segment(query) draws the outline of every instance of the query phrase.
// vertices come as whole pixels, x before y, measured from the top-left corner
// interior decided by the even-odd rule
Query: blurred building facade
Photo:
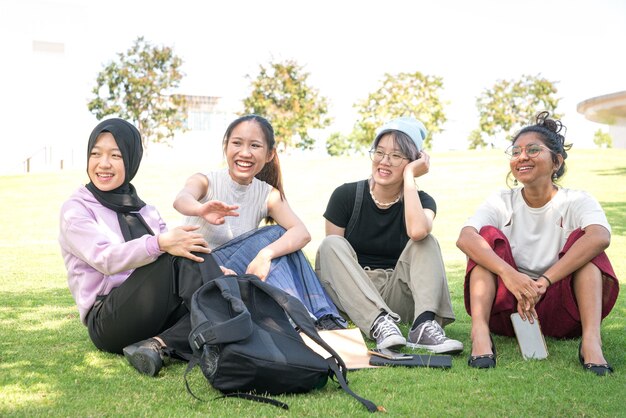
[[[613,93],[594,97],[580,102],[577,106],[577,111],[582,114],[589,120],[609,126],[609,133],[612,138],[614,148],[626,148],[626,91]]]
[[[0,175],[59,170],[85,167],[87,155],[86,145],[89,134],[98,121],[88,110],[87,104],[92,97],[97,75],[108,61],[114,59],[120,51],[115,46],[90,43],[90,33],[94,31],[93,20],[86,2],[75,0],[40,1],[33,7],[32,2],[22,2],[18,0],[1,0],[0,5],[0,32],[12,34],[0,39],[3,60],[0,69],[0,90],[2,94],[0,109],[3,129],[0,135],[3,151],[0,155]],[[150,144],[145,160],[171,161],[175,158],[187,161],[221,161],[221,140],[227,125],[234,117],[233,104],[208,94],[204,86],[174,92],[186,96],[190,105],[186,117],[187,131],[175,134],[170,146]]]

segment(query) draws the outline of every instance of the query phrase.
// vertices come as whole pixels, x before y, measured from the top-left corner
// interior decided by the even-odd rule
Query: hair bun
[[[563,129],[563,123],[559,120],[551,119],[549,111],[543,111],[538,113],[536,117],[536,124],[545,128],[553,132],[558,133]]]

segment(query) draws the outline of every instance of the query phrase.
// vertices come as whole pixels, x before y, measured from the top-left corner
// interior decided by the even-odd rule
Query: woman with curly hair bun
[[[608,375],[614,371],[603,355],[600,329],[602,320],[613,308],[619,292],[619,284],[605,250],[610,245],[611,229],[604,212],[597,200],[586,192],[560,187],[555,183],[565,174],[565,159],[572,144],[565,144],[562,122],[550,118],[549,112],[542,112],[536,116],[536,123],[519,130],[506,152],[510,159],[510,174],[516,187],[496,192],[482,204],[461,230],[457,245],[469,258],[465,281],[465,306],[472,319],[472,351],[468,361],[469,366],[479,368],[496,367],[496,351],[489,332],[509,336],[515,335],[509,315],[517,311],[524,320],[532,322],[538,318],[544,334],[556,338],[576,338],[582,336],[577,355],[582,368],[598,375]]]

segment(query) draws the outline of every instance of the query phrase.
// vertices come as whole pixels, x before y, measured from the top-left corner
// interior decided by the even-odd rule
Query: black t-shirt
[[[404,215],[404,201],[402,200],[387,209],[381,209],[376,206],[370,194],[367,183],[363,191],[363,200],[358,220],[352,232],[347,239],[357,254],[359,263],[363,267],[368,266],[372,268],[394,268],[409,239],[406,230]],[[348,225],[354,206],[357,182],[344,184],[335,189],[329,200],[324,216],[327,220],[339,227],[344,228]],[[429,209],[436,213],[436,204],[433,198],[423,191],[419,191],[418,195],[424,209]]]

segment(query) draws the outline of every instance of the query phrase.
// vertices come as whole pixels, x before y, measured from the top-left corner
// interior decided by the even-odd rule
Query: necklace
[[[394,201],[387,203],[383,203],[378,201],[375,197],[373,191],[374,190],[370,188],[369,191],[372,198],[375,203],[379,206],[383,208],[387,208],[393,205],[399,201],[400,199],[400,194],[398,195]]]

